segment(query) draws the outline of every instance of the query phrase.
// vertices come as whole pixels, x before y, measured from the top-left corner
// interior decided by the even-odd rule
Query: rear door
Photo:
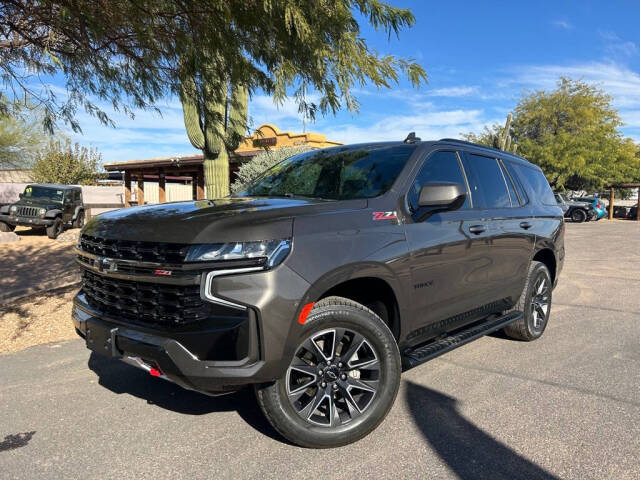
[[[466,151],[464,158],[464,165],[476,206],[482,209],[484,218],[489,226],[490,247],[489,252],[490,264],[487,270],[487,284],[484,290],[486,305],[494,304],[497,311],[516,302],[523,288],[535,239],[533,222],[524,191],[511,176],[500,159],[492,156]]]
[[[483,300],[483,290],[486,286],[490,261],[489,228],[482,216],[482,211],[474,208],[472,196],[468,196],[463,206],[459,210],[434,213],[418,206],[419,193],[422,186],[430,182],[451,182],[460,184],[469,194],[467,182],[458,152],[452,149],[432,151],[421,166],[409,187],[406,200],[413,222],[404,224],[410,253],[414,320],[408,338],[412,344],[455,328],[469,321],[469,316],[464,314],[478,308]]]

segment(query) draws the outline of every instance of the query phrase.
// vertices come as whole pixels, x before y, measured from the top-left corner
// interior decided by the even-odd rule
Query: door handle
[[[526,230],[532,227],[532,224],[529,222],[524,221],[520,223],[520,227]]]
[[[485,231],[486,230],[486,226],[484,225],[473,225],[469,227],[469,232],[477,235]]]

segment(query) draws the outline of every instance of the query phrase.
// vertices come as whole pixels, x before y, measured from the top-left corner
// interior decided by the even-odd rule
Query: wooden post
[[[137,184],[137,204],[140,205],[144,205],[144,175],[143,171],[138,173]]]
[[[166,184],[165,175],[164,171],[160,170],[158,175],[159,179],[159,203],[165,203],[166,201],[166,194],[165,190]]]
[[[125,207],[130,207],[131,205],[131,172],[127,170],[124,173],[125,201]]]
[[[610,189],[609,209],[609,212],[608,219],[611,220],[613,219],[614,207],[614,188],[613,185]]]
[[[201,200],[205,198],[204,187],[204,172],[203,167],[201,167],[197,170],[196,174],[197,190],[197,200]]]

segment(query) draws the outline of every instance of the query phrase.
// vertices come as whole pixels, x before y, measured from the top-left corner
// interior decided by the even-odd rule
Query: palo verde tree
[[[514,110],[513,135],[519,145],[519,153],[542,168],[553,188],[584,189],[589,190],[602,188],[610,183],[636,181],[640,175],[640,163],[635,155],[636,148],[632,141],[623,137],[619,130],[622,122],[611,102],[611,97],[599,88],[579,80],[561,78],[553,91],[537,91],[524,96]]]
[[[41,120],[38,116],[37,111],[27,112],[18,104],[8,105],[4,100],[0,95],[0,103],[4,107],[0,113],[0,170],[17,169],[30,169],[37,153],[46,142],[46,138],[42,133],[42,129],[39,124]]]
[[[611,101],[611,97],[602,90],[580,80],[560,78],[556,89],[551,91],[538,91],[524,95],[519,101],[514,111],[513,120],[507,132],[500,124],[486,129],[479,134],[465,134],[465,139],[496,147],[496,139],[509,135],[518,146],[517,153],[540,166],[554,189],[597,190],[610,184],[638,181],[640,177],[640,159],[636,154],[638,148],[631,139],[625,139],[618,129],[623,124]]]
[[[26,96],[45,111],[45,126],[52,130],[56,121],[63,121],[78,130],[77,109],[83,108],[107,124],[112,123],[102,105],[108,105],[132,114],[135,108],[152,108],[161,97],[182,94],[182,84],[200,76],[204,67],[220,76],[206,88],[216,91],[216,102],[225,99],[224,85],[242,86],[250,93],[259,89],[281,103],[289,94],[294,96],[304,114],[312,120],[316,113],[334,112],[343,107],[356,112],[359,104],[352,91],[368,83],[380,88],[389,87],[404,74],[415,87],[426,81],[425,70],[413,60],[380,54],[368,46],[360,31],[360,18],[387,35],[398,35],[401,30],[414,24],[415,18],[409,10],[391,6],[378,0],[338,0],[331,2],[284,0],[182,0],[111,0],[107,3],[88,0],[7,0],[0,3],[0,77],[7,95],[17,99]],[[54,74],[65,79],[63,93],[50,86],[50,79]],[[202,126],[203,135],[216,130],[208,117]],[[307,101],[311,90],[319,99],[316,103]]]
[[[33,180],[38,183],[81,184],[87,185],[95,184],[99,176],[98,171],[101,165],[101,156],[95,149],[88,149],[76,143],[72,144],[70,139],[50,140],[48,146],[38,153],[32,172]]]

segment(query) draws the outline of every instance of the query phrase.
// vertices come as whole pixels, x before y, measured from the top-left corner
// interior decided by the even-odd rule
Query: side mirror
[[[466,190],[460,184],[454,183],[427,183],[421,187],[418,203],[419,207],[432,207],[440,209],[455,209],[459,208],[463,205],[466,198]]]
[[[19,198],[22,199],[24,195],[23,193],[19,193]]]

